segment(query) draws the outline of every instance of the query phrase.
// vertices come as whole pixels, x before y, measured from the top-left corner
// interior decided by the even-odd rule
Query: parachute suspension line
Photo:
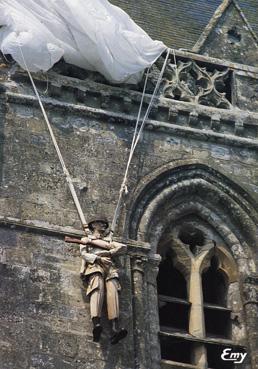
[[[179,75],[177,66],[177,62],[176,58],[175,49],[171,49],[173,50],[174,65],[175,72],[177,81],[178,84],[179,82]]]
[[[73,199],[75,205],[81,222],[82,226],[84,230],[87,228],[87,223],[85,218],[81,207],[70,175],[67,169],[60,150],[58,145],[53,131],[51,126],[47,115],[42,102],[36,86],[34,82],[33,78],[29,70],[20,44],[19,45],[19,46],[21,54],[26,70],[28,74],[35,93],[39,103],[41,109],[45,120],[51,137],[56,151],[60,162],[67,182]]]
[[[162,68],[154,90],[149,103],[148,107],[140,125],[142,107],[146,90],[147,83],[149,75],[150,67],[147,71],[140,105],[132,141],[129,155],[124,176],[119,193],[119,196],[114,215],[111,227],[111,240],[113,235],[117,220],[119,215],[123,194],[128,192],[127,187],[127,180],[129,168],[131,163],[134,152],[141,136],[147,119],[152,108],[154,99],[156,96],[161,83],[162,79],[167,63],[170,51],[170,49],[167,49],[167,54]],[[20,44],[18,44],[24,64],[25,68],[27,72],[37,98],[45,120],[53,143],[59,159],[61,165],[73,199],[75,205],[83,228],[85,231],[88,227],[88,226],[76,193],[75,189],[73,185],[71,177],[67,169],[60,150],[50,123],[36,86],[34,82],[33,78],[29,70]]]
[[[135,127],[129,155],[123,180],[120,188],[119,195],[116,207],[111,226],[111,237],[113,236],[114,230],[117,220],[122,199],[123,193],[128,193],[127,184],[127,177],[129,168],[133,153],[133,149],[137,135],[137,131],[140,123],[140,120],[142,109],[145,93],[149,75],[150,68],[148,68],[146,74],[143,90],[140,104],[136,123]]]
[[[142,95],[141,102],[137,119],[134,132],[133,138],[129,155],[123,180],[120,188],[119,195],[112,222],[111,229],[111,237],[113,236],[115,229],[120,210],[123,194],[128,192],[127,185],[127,180],[129,168],[131,163],[134,152],[141,136],[146,122],[149,116],[149,114],[153,105],[153,101],[156,96],[161,83],[162,79],[168,60],[170,52],[170,50],[168,47],[166,57],[154,90],[150,100],[150,102],[141,123],[139,130],[138,130],[139,122],[140,122],[141,112],[145,94],[147,82],[149,74],[149,68],[146,75],[144,87]]]
[[[142,110],[143,103],[146,90],[146,88],[149,76],[150,68],[150,66],[147,70],[144,85],[141,100],[138,113],[137,119],[134,132],[132,143],[131,142],[130,155],[131,155],[135,141],[139,124],[140,123],[140,119]],[[127,163],[126,171],[127,173],[130,164],[129,159]]]

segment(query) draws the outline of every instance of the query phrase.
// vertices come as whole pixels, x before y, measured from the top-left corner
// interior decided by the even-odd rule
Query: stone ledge
[[[94,101],[94,106],[105,109],[109,106],[113,106],[113,99],[119,105],[121,112],[126,112],[134,110],[137,117],[138,110],[142,95],[142,91],[129,89],[124,86],[106,85],[90,80],[82,80],[61,75],[53,71],[48,73],[49,81],[49,94],[44,98],[55,98],[57,101],[64,98],[64,92],[69,93],[72,98],[77,102],[82,103],[84,107],[93,97]],[[258,125],[257,121],[258,113],[242,110],[235,107],[232,109],[224,109],[198,104],[191,102],[181,101],[161,96],[154,98],[156,111],[164,116],[164,111],[159,111],[165,108],[178,112],[182,111],[190,113],[195,112],[200,115],[210,117],[215,114],[220,114],[222,119],[234,121],[241,115],[252,118],[253,120],[252,124]],[[25,91],[32,90],[29,79],[25,71],[18,69],[12,76],[13,81],[18,85],[20,83],[28,85]],[[39,93],[43,92],[42,85],[46,83],[44,74],[37,73],[33,75],[34,80],[38,86]],[[3,89],[10,93],[18,93],[18,89],[6,82],[2,81],[1,85]],[[144,104],[148,104],[151,98],[151,93],[147,92],[144,99]]]
[[[184,363],[181,363],[168,360],[161,360],[161,369],[193,369],[197,369],[198,367],[196,366]]]
[[[149,119],[146,123],[145,129],[165,132],[168,134],[175,134],[179,136],[189,137],[200,140],[211,141],[226,144],[233,146],[239,146],[258,149],[258,140],[236,136],[233,134],[225,134],[214,131],[210,129],[201,129],[178,125],[174,123],[163,122]],[[47,108],[52,109],[60,109],[75,113],[79,112],[80,113],[91,118],[103,119],[112,124],[124,124],[135,125],[135,118],[134,116],[122,113],[117,113],[97,108],[86,107],[81,105],[77,105],[72,103],[66,103],[50,98],[43,98],[42,101]],[[8,103],[12,103],[37,106],[38,102],[35,96],[6,92]],[[182,104],[191,105],[188,103],[179,102]],[[254,114],[252,115],[258,118],[258,114]]]
[[[72,227],[64,227],[37,220],[23,220],[16,218],[0,216],[0,228],[7,227],[12,229],[16,229],[29,232],[43,234],[51,235],[54,237],[62,237],[66,236],[75,237],[83,237],[84,235],[83,231],[76,229]],[[146,242],[131,240],[125,240],[119,237],[114,237],[114,240],[118,242],[126,242],[128,249],[129,254],[134,257],[143,257],[147,255],[150,250],[150,245]],[[156,255],[150,255],[150,261],[159,262],[159,257]]]
[[[205,338],[199,338],[194,336],[187,333],[171,332],[166,331],[161,331],[158,333],[162,336],[173,337],[182,338],[180,339],[191,341],[198,342],[206,344],[210,344],[221,345],[231,347],[245,348],[246,347],[242,345],[232,341],[228,339],[218,338],[207,337]]]

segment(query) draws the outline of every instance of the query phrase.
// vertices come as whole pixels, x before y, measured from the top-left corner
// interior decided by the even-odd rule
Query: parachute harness
[[[162,79],[168,60],[170,49],[167,49],[167,54],[153,92],[147,109],[141,122],[141,116],[143,103],[146,91],[150,67],[147,71],[137,118],[130,150],[125,172],[119,193],[118,199],[113,218],[111,226],[111,240],[112,240],[120,210],[123,195],[128,193],[127,183],[129,168],[137,145],[141,136],[145,125],[148,118],[156,96],[158,92]],[[42,112],[48,128],[51,138],[59,159],[61,165],[76,208],[83,228],[86,233],[88,233],[88,226],[77,195],[73,184],[72,179],[66,166],[47,115],[33,78],[29,70],[20,44],[19,47],[24,64]]]

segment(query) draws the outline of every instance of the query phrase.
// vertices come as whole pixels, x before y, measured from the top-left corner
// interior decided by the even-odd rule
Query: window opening
[[[189,310],[190,304],[186,302],[178,300],[173,299],[169,300],[167,296],[159,295],[159,315],[161,330],[164,331],[179,331],[188,332]]]
[[[204,305],[204,314],[205,322],[206,336],[211,337],[216,337],[229,339],[231,335],[231,322],[230,318],[231,314],[231,310],[230,309],[226,309],[220,310],[213,307],[207,306]]]
[[[231,310],[226,308],[227,298],[227,284],[224,276],[219,269],[219,261],[216,255],[211,258],[210,266],[207,271],[203,272],[202,277],[202,283],[204,306],[204,313],[206,333],[207,336],[227,338],[230,338],[231,334],[231,324],[230,318]]]
[[[227,287],[225,279],[223,273],[218,269],[219,263],[218,257],[214,256],[211,259],[210,266],[207,271],[204,272],[202,278],[203,298],[205,302],[222,306],[226,306]]]
[[[175,363],[188,364],[198,366],[200,356],[206,363],[208,369],[234,369],[234,362],[222,362],[221,354],[225,346],[223,339],[228,341],[230,346],[232,336],[231,309],[227,308],[229,283],[227,275],[220,267],[220,254],[214,242],[198,227],[192,223],[188,222],[182,224],[176,236],[183,244],[175,242],[175,249],[169,248],[161,250],[162,259],[157,278],[157,285],[159,305],[160,333],[161,359],[163,364],[168,361]],[[193,297],[189,303],[188,292],[192,298],[194,283],[193,285],[195,266],[200,273],[202,265],[206,265],[206,257],[209,258],[208,267],[201,273],[201,278],[197,279],[200,296],[203,295],[203,301],[200,297],[201,308]],[[192,318],[191,312],[197,313],[196,322],[201,325],[202,330],[198,331],[199,336],[195,334],[195,327]],[[187,261],[187,275],[176,268]],[[192,252],[193,257],[179,249],[184,247]],[[204,257],[198,268],[198,257]],[[215,245],[213,250],[211,246],[212,241]],[[214,250],[216,255],[209,256]],[[196,341],[192,339],[196,336]]]
[[[172,330],[182,331],[187,332],[189,323],[189,307],[190,305],[187,301],[187,288],[185,279],[181,273],[174,267],[172,258],[173,258],[172,252],[169,250],[160,265],[159,272],[157,278],[157,282],[159,301],[159,315],[161,330],[167,331]]]
[[[171,361],[184,363],[189,364],[191,364],[191,355],[193,343],[190,341],[185,340],[175,337],[169,337],[161,335],[160,337],[161,349],[161,355],[162,359]]]
[[[158,274],[157,281],[158,295],[164,295],[172,297],[175,297],[183,299],[187,299],[187,288],[185,279],[181,273],[174,267],[172,258],[173,258],[172,252],[167,251],[165,258],[161,261]]]

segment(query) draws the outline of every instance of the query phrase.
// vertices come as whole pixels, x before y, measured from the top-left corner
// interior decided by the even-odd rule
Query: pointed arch
[[[258,216],[254,199],[242,188],[225,175],[207,165],[191,161],[192,162],[171,163],[153,173],[142,180],[134,194],[133,204],[129,210],[126,225],[126,230],[130,239],[146,241],[152,243],[152,251],[155,252],[161,236],[168,233],[172,225],[188,216],[196,216],[211,226],[226,243],[238,259],[245,258],[252,258],[251,248],[256,246],[256,225],[258,221]]]
[[[216,256],[218,260],[218,270],[224,275],[228,282],[229,283],[233,283],[237,281],[238,280],[238,276],[237,267],[236,263],[230,252],[227,250],[222,246],[216,246]],[[207,268],[207,259],[211,259],[212,255],[206,255],[208,256],[204,259],[200,268],[201,273],[204,273]]]

